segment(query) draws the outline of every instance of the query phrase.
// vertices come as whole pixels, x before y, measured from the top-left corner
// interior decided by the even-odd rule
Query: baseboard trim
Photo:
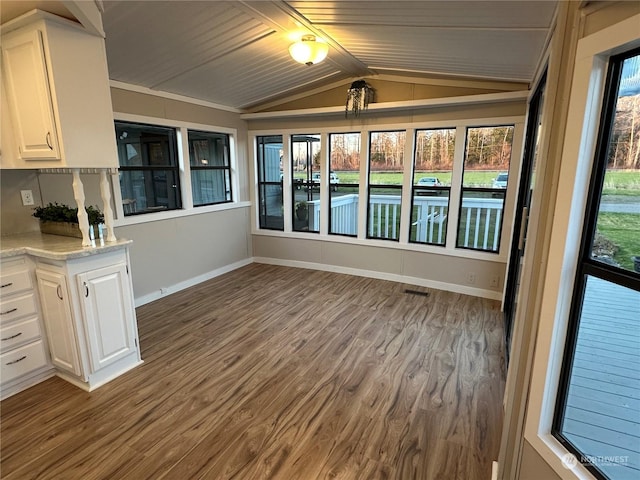
[[[255,262],[251,257],[237,262],[227,265],[206,273],[178,283],[168,287],[135,298],[134,302],[136,308],[159,299],[163,297],[196,285],[250,264]]]
[[[257,263],[325,271],[352,275],[391,281],[441,290],[489,299],[498,300],[502,300],[502,292],[499,292],[456,284],[432,280],[396,274],[333,265],[265,257],[254,257],[253,261]]]

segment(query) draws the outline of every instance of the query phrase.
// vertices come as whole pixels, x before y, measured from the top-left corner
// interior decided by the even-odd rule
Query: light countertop
[[[109,242],[97,240],[93,241],[94,245],[87,247],[82,247],[82,239],[78,238],[44,234],[35,232],[23,234],[0,236],[0,258],[7,258],[25,254],[55,260],[66,260],[99,254],[121,249],[131,244],[132,240],[118,239],[114,242]]]

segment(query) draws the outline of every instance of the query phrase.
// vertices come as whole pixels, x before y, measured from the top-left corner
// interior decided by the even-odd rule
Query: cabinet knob
[[[47,132],[46,139],[47,146],[51,149],[49,150],[53,150],[53,147],[51,141],[51,132]]]

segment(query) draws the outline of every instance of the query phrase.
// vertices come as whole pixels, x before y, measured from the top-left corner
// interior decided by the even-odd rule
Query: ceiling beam
[[[305,17],[285,2],[277,0],[271,1],[249,1],[243,0],[235,3],[237,7],[242,8],[249,14],[282,34],[293,34],[297,32],[311,33],[326,41],[331,49],[326,61],[331,63],[345,75],[360,76],[370,75],[374,73],[363,63],[342,47],[338,42],[316,27]]]
[[[104,10],[102,3],[102,0],[86,1],[78,0],[63,0],[62,4],[69,10],[88,32],[94,35],[105,37],[102,19],[102,14]]]

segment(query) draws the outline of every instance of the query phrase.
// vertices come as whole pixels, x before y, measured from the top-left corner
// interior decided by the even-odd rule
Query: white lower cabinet
[[[0,398],[5,398],[52,376],[52,367],[48,360],[46,343],[43,339],[38,298],[35,286],[34,266],[30,259],[23,255],[0,260]]]
[[[63,261],[38,261],[36,273],[42,306],[44,323],[52,361],[61,377],[87,390],[91,390],[105,383],[141,363],[131,281],[128,266],[128,254],[126,250]]]
[[[79,351],[77,343],[77,337],[70,318],[72,317],[70,300],[65,275],[61,273],[37,270],[38,285],[51,358],[52,363],[58,368],[71,373],[77,376],[81,376],[82,372],[80,364]]]
[[[123,264],[118,264],[108,267],[91,271],[78,275],[77,280],[82,296],[82,305],[90,350],[90,359],[92,370],[97,371],[137,351],[134,314],[128,281],[127,265]]]

